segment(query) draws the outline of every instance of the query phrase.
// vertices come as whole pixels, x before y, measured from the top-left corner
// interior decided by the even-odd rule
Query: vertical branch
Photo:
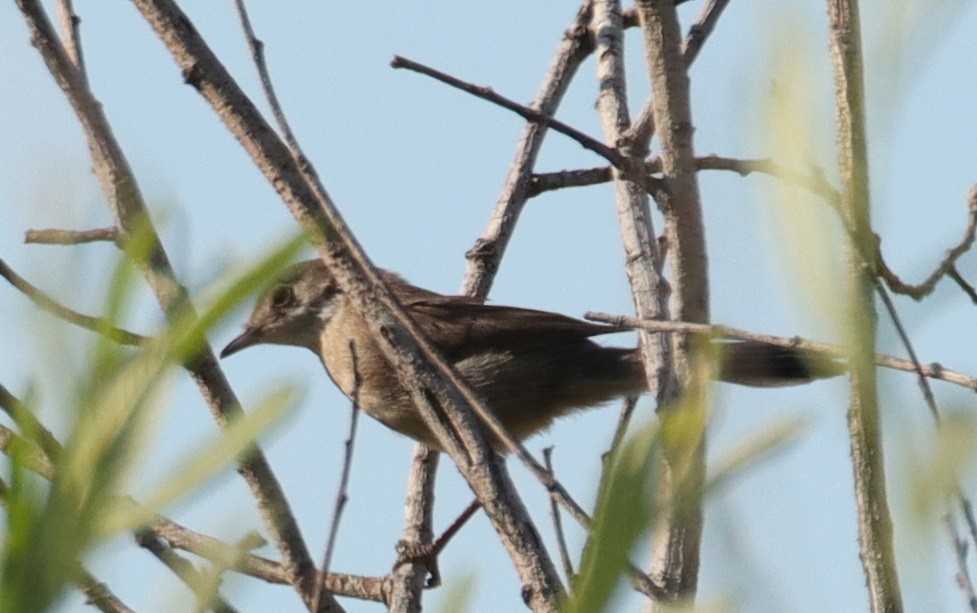
[[[870,219],[864,83],[857,0],[827,0],[830,23],[830,43],[834,72],[839,167],[842,181],[842,211],[851,234],[846,247],[847,287],[846,320],[848,324],[850,386],[851,402],[847,413],[854,478],[861,560],[866,577],[872,611],[902,611],[902,605],[892,544],[893,530],[887,502],[878,408],[877,385],[874,363],[876,316],[873,299],[873,272],[859,253],[873,241]]]
[[[632,127],[627,104],[625,68],[623,54],[624,37],[620,2],[616,0],[598,0],[595,4],[592,25],[596,46],[599,92],[597,106],[608,145],[621,148],[631,171],[626,175],[617,168],[611,169],[614,186],[616,207],[625,255],[626,269],[638,318],[658,320],[668,318],[668,286],[661,276],[663,258],[659,251],[652,222],[649,198],[644,183],[643,158],[647,151],[647,140],[651,134],[651,124],[636,137],[644,142],[637,142],[628,131]],[[661,406],[670,401],[675,389],[674,373],[671,369],[669,342],[665,335],[641,331],[639,335],[639,346],[649,385]],[[628,419],[622,419],[615,437],[615,445],[622,439]]]
[[[429,544],[433,542],[433,527],[434,487],[440,453],[425,446],[418,444],[415,448],[408,480],[405,504],[405,518],[402,541],[408,543]],[[387,603],[388,611],[395,613],[418,613],[422,610],[421,593],[425,586],[425,578],[428,572],[428,566],[422,559],[404,561],[391,574],[389,599]]]
[[[670,0],[640,0],[637,5],[645,43],[645,51],[652,89],[654,123],[658,128],[661,145],[662,169],[667,188],[659,203],[664,215],[670,267],[673,273],[672,317],[679,321],[704,323],[709,321],[709,301],[705,239],[693,148],[693,128],[689,98],[689,84],[676,9]],[[705,444],[704,431],[689,434],[677,444],[681,449],[664,448],[662,495],[669,509],[659,527],[653,561],[653,577],[664,588],[669,599],[692,599],[697,585],[702,527],[702,486],[705,475]],[[690,389],[696,375],[692,361],[693,338],[688,335],[674,335],[672,339],[675,371],[680,390]],[[686,407],[675,404],[661,406],[664,420],[670,410],[694,410],[692,402]]]
[[[592,27],[596,41],[597,69],[600,90],[597,105],[608,145],[625,148],[624,154],[632,170],[627,180],[619,169],[612,168],[616,205],[625,253],[626,269],[638,318],[655,320],[667,318],[667,284],[661,277],[662,261],[655,238],[646,186],[642,183],[644,147],[639,144],[633,149],[625,135],[630,125],[626,96],[626,83],[623,55],[623,29],[620,4],[617,0],[603,0],[595,3]],[[639,336],[642,358],[649,381],[649,387],[661,401],[667,397],[671,374],[667,339],[662,335],[642,331]]]

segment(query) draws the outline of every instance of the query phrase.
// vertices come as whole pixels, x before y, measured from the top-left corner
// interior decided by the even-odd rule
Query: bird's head
[[[317,352],[319,348],[319,334],[324,324],[335,314],[337,289],[336,283],[321,260],[316,259],[302,262],[289,267],[260,297],[242,333],[230,342],[221,352],[221,359],[256,344],[278,344],[305,347]]]

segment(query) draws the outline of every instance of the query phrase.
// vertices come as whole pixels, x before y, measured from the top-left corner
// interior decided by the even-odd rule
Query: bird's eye
[[[281,286],[276,288],[271,298],[272,306],[276,308],[282,308],[291,304],[295,298],[291,287],[287,286]]]

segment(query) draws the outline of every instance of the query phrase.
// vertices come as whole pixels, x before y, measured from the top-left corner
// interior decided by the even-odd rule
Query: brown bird
[[[555,418],[623,396],[636,395],[648,389],[642,363],[636,348],[601,347],[589,338],[622,330],[616,327],[582,321],[552,312],[486,304],[469,297],[443,295],[411,285],[393,272],[381,271],[386,283],[432,345],[439,351],[517,439],[525,439],[550,425]],[[365,322],[318,258],[293,265],[260,298],[243,332],[221,351],[222,358],[254,345],[265,343],[306,347],[318,355],[333,382],[349,397],[353,392],[354,378],[350,341],[354,344],[360,377],[359,408],[385,425],[435,449],[441,449],[373,338]],[[753,342],[722,342],[719,380],[760,387],[792,385],[841,374],[842,364],[793,349]]]

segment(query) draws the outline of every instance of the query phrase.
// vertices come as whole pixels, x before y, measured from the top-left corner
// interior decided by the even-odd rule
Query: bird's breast
[[[436,446],[432,436],[416,409],[406,389],[401,385],[397,374],[369,333],[365,323],[346,317],[338,316],[326,323],[320,336],[320,356],[329,376],[346,396],[356,401],[359,408],[369,415],[393,429],[412,438]]]

